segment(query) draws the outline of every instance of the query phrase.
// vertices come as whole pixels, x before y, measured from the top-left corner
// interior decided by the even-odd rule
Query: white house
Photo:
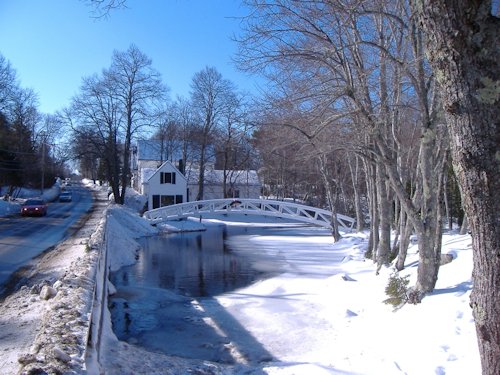
[[[148,197],[148,210],[170,205],[187,202],[187,181],[185,176],[169,161],[165,161],[159,168],[141,168],[141,175],[142,184],[141,193]]]
[[[261,191],[261,183],[255,170],[231,170],[226,172],[226,190],[230,198],[259,198]],[[203,200],[224,198],[224,171],[207,168],[204,178]],[[188,197],[189,201],[195,201],[198,194],[199,169],[191,169],[188,174]]]
[[[155,170],[161,166],[164,161],[171,160],[169,161],[175,160],[172,155],[169,154],[168,149],[160,140],[139,140],[132,151],[131,163],[132,179],[132,187],[143,195],[143,183],[150,177],[152,173],[151,169]],[[143,172],[147,170],[146,174]]]
[[[141,194],[148,196],[148,210],[168,205],[196,200],[198,193],[198,179],[199,170],[197,164],[193,162],[186,164],[180,161],[180,155],[159,140],[139,140],[133,151],[131,160],[132,180],[132,187]],[[226,190],[232,198],[259,198],[261,191],[261,183],[255,170],[232,170],[226,172]],[[208,163],[204,179],[204,190],[203,199],[215,199],[224,198],[223,182],[224,178],[224,171],[214,169],[213,163]],[[179,165],[174,164],[173,160],[179,160]]]

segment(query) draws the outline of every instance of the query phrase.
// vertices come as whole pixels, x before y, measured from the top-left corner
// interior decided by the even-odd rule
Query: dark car
[[[72,200],[72,193],[69,191],[64,191],[60,193],[59,197],[59,201],[62,202],[71,202]]]
[[[41,199],[29,199],[22,205],[21,210],[21,215],[24,216],[45,216],[47,213],[47,204]]]

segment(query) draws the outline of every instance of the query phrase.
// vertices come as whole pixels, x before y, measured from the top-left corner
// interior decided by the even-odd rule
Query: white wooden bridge
[[[242,214],[268,216],[286,218],[307,223],[329,228],[332,229],[332,212],[322,209],[304,205],[283,201],[251,199],[239,199],[229,198],[227,199],[220,199],[197,201],[167,206],[151,210],[145,212],[143,216],[147,219],[154,223],[188,217],[202,217],[207,214],[219,213],[226,214],[236,213]],[[355,224],[355,219],[341,214],[337,214],[338,227],[350,232]]]

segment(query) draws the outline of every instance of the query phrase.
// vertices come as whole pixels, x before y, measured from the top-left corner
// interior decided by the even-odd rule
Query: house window
[[[152,198],[152,209],[155,209],[160,207],[160,195],[153,195]]]
[[[154,209],[158,208],[175,204],[183,203],[183,196],[181,195],[153,195],[152,198],[152,205],[153,205],[152,209]]]
[[[171,195],[162,195],[161,198],[161,206],[167,206],[171,205],[175,203],[175,197]]]
[[[160,172],[160,183],[163,184],[176,184],[176,173],[174,172]]]

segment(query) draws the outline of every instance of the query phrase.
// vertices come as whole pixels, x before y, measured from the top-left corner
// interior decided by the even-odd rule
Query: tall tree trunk
[[[438,189],[439,184],[438,177],[436,174],[435,167],[438,162],[434,153],[437,143],[437,135],[434,129],[427,128],[424,132],[421,144],[421,158],[419,163],[422,176],[422,204],[420,212],[421,219],[416,227],[418,239],[419,251],[419,257],[418,274],[416,288],[421,294],[428,293],[434,289],[440,264],[440,238],[436,238],[436,228],[442,228],[437,216],[438,204],[441,193]],[[418,300],[422,299],[419,295]]]
[[[464,215],[462,222],[462,224],[460,230],[460,235],[464,235],[467,234],[468,228],[468,222],[467,215]]]
[[[379,240],[379,219],[378,208],[376,179],[375,166],[371,161],[366,161],[365,166],[367,186],[367,189],[369,200],[370,233],[369,238],[368,248],[366,256],[371,259],[376,260],[376,254],[378,246]]]
[[[108,175],[107,178],[113,193],[114,202],[120,205],[120,192],[119,185],[120,187],[119,162],[119,154],[117,148],[117,142],[116,131],[111,130],[108,137],[108,144],[105,150],[106,156],[106,166]]]
[[[318,160],[320,173],[322,177],[326,193],[329,206],[332,213],[331,221],[332,231],[332,235],[335,241],[338,241],[342,238],[340,234],[338,225],[337,216],[337,204],[338,198],[337,187],[332,182],[327,169],[327,155],[319,155]]]
[[[401,206],[400,212],[401,210],[400,217],[400,235],[399,248],[398,255],[395,267],[399,271],[403,270],[406,259],[408,248],[409,246],[411,233],[413,228],[410,221],[408,219],[406,213]]]
[[[359,173],[359,157],[354,155],[355,159],[355,166],[352,165],[352,159],[348,157],[348,163],[351,175],[351,180],[353,185],[354,197],[354,204],[356,216],[356,226],[357,232],[362,232],[363,228],[364,221],[361,207],[361,203],[359,189],[360,189],[359,178],[358,179]]]
[[[423,0],[411,2],[414,9],[427,36],[427,45],[430,62],[442,88],[445,113],[450,134],[454,168],[457,175],[466,214],[471,228],[474,259],[473,280],[474,284],[471,296],[471,304],[475,320],[483,372],[486,375],[500,374],[500,179],[500,160],[498,146],[500,142],[499,122],[500,116],[500,94],[498,77],[500,58],[498,43],[500,19],[492,14],[492,1],[470,1]]]
[[[196,198],[197,201],[203,200],[204,194],[204,188],[205,168],[206,170],[205,161],[206,145],[205,140],[201,146],[200,157],[199,171],[198,176],[198,192]]]
[[[445,213],[448,223],[448,229],[451,230],[453,229],[453,219],[452,217],[450,203],[448,193],[448,176],[446,173],[444,176],[444,183],[443,196],[445,208]]]
[[[376,168],[377,197],[379,218],[380,222],[380,236],[375,260],[377,263],[377,274],[383,265],[388,265],[389,263],[390,246],[391,228],[391,218],[390,211],[391,203],[388,198],[388,189],[386,183],[385,169],[383,164],[378,164]]]
[[[411,296],[410,302],[417,303],[428,293],[434,289],[437,278],[440,262],[441,234],[436,231],[441,228],[438,218],[438,209],[441,196],[443,168],[446,152],[443,144],[446,138],[444,134],[438,136],[437,129],[429,127],[423,129],[419,158],[419,169],[421,176],[422,196],[413,200],[420,201],[420,205],[413,203],[405,190],[397,171],[397,166],[392,157],[387,157],[391,151],[381,142],[377,142],[383,160],[393,188],[417,233],[419,252],[419,261],[417,281],[414,291]]]
[[[129,184],[130,178],[130,153],[131,141],[132,131],[131,133],[132,126],[132,122],[131,107],[127,107],[127,122],[126,135],[125,139],[123,156],[121,178],[121,184],[120,201],[120,205],[125,203],[126,190]]]
[[[395,231],[391,249],[390,258],[394,260],[397,256],[399,251],[399,246],[402,226],[400,225],[401,217],[402,212],[400,208],[399,199],[395,196],[394,202],[394,206],[393,210],[394,214],[393,223]]]

